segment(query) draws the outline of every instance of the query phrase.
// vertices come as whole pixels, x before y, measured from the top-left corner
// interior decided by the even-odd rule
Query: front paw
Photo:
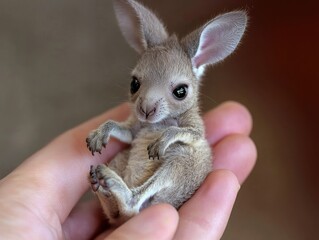
[[[98,129],[91,131],[89,135],[86,139],[87,147],[91,152],[93,156],[95,152],[101,153],[102,148],[105,147],[108,142],[110,137],[108,132],[103,131],[101,128],[98,128]]]
[[[101,154],[102,147],[105,147],[109,140],[111,135],[111,132],[116,128],[116,124],[114,121],[110,120],[100,125],[98,129],[91,131],[89,135],[86,139],[87,147],[91,152],[93,156],[95,151]]]
[[[164,155],[166,148],[166,147],[163,141],[162,142],[160,138],[154,142],[150,144],[147,148],[149,159],[153,159],[157,158],[158,160]]]

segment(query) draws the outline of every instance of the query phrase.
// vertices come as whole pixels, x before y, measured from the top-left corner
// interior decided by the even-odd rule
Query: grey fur
[[[108,121],[90,133],[87,139],[88,148],[92,153],[101,151],[111,136],[124,142],[132,144],[130,148],[119,153],[108,165],[100,165],[96,167],[91,167],[89,178],[90,182],[100,201],[107,217],[112,224],[120,224],[136,214],[143,208],[158,203],[168,203],[178,208],[192,196],[212,169],[212,156],[209,144],[206,140],[203,122],[199,114],[198,101],[199,80],[203,73],[205,67],[223,59],[235,49],[240,40],[246,26],[247,18],[245,12],[234,12],[221,15],[179,41],[175,35],[169,37],[163,25],[152,12],[140,4],[132,0],[114,0],[115,11],[123,34],[131,46],[142,55],[132,73],[140,83],[140,87],[136,93],[131,94],[131,103],[132,113],[129,119],[125,122]],[[178,100],[171,94],[175,88],[181,84],[188,85],[186,99]]]

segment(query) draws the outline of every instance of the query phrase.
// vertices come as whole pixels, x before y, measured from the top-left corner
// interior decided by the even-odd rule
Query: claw
[[[93,185],[98,183],[98,181],[97,180],[93,178],[94,176],[89,180],[91,181],[89,182]]]
[[[92,189],[95,193],[97,191],[100,185],[98,184],[100,183],[92,183],[91,186]]]
[[[96,173],[94,169],[94,167],[92,164],[90,167],[90,181],[89,179],[91,186],[92,190],[95,192],[97,191],[100,185],[98,181],[97,182]]]
[[[105,178],[100,178],[98,182],[99,184],[100,185],[104,187],[107,187],[107,185],[104,179]]]
[[[104,144],[103,142],[102,145],[105,149],[106,145],[105,142]]]

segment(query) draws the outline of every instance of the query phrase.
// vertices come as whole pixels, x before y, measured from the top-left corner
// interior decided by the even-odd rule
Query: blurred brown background
[[[242,45],[237,52],[223,63],[210,70],[204,81],[202,104],[204,110],[211,108],[226,100],[236,100],[246,105],[252,113],[254,120],[253,138],[256,142],[259,153],[258,162],[251,176],[242,187],[229,225],[223,239],[290,239],[318,239],[319,166],[319,116],[318,112],[319,94],[319,72],[318,68],[319,48],[319,4],[315,1],[261,1],[209,0],[158,1],[144,0],[143,2],[158,13],[171,31],[176,31],[180,37],[219,13],[235,9],[247,9],[250,16],[250,25]],[[1,179],[18,164],[61,132],[125,100],[129,82],[129,72],[137,56],[124,41],[116,24],[110,1],[106,0],[35,0],[31,1],[11,0],[0,0],[0,125]]]

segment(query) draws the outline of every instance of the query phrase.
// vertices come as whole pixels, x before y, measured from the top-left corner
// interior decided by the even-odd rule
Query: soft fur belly
[[[132,143],[127,166],[124,173],[124,180],[129,187],[135,187],[139,186],[147,180],[156,170],[161,164],[161,160],[155,159],[149,159],[147,148],[149,144],[153,143],[156,140],[161,136],[161,132],[156,130],[145,129],[145,130],[140,131],[136,138],[134,139]]]

